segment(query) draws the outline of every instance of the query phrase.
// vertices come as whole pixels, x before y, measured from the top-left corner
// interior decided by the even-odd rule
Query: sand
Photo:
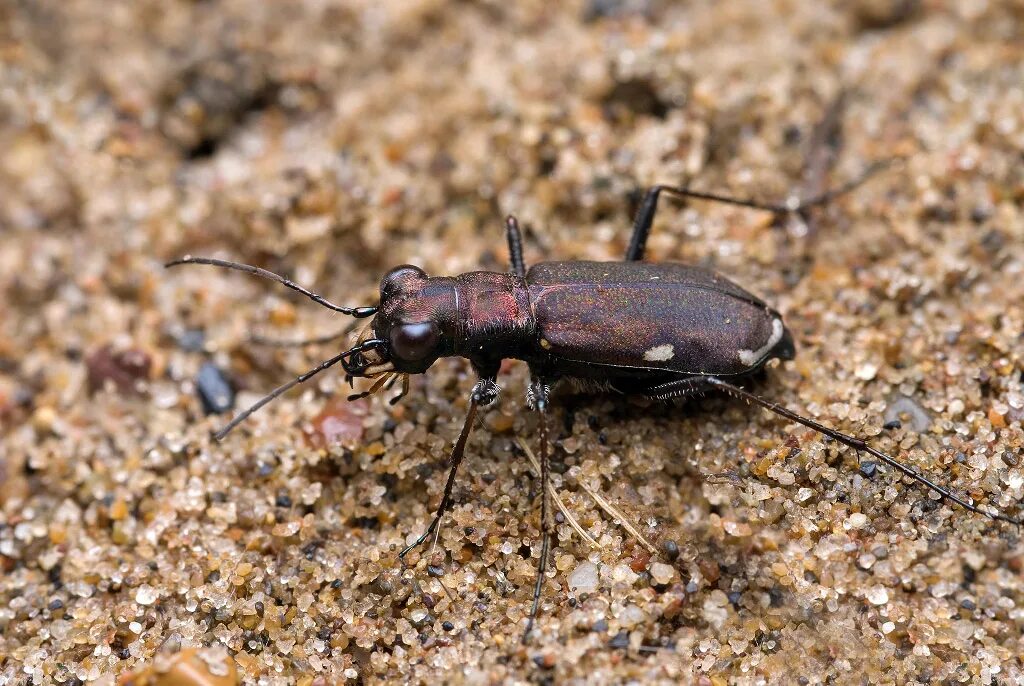
[[[590,543],[562,516],[533,641],[520,645],[539,552],[539,484],[518,441],[537,452],[536,416],[524,409],[525,367],[503,367],[501,400],[482,414],[438,540],[397,563],[397,551],[423,530],[440,499],[448,451],[461,426],[474,373],[463,360],[442,360],[394,407],[383,394],[348,405],[343,375],[328,372],[262,410],[219,444],[209,436],[238,409],[337,351],[342,342],[297,350],[254,345],[252,334],[293,339],[339,331],[348,321],[267,281],[201,267],[164,271],[163,262],[188,253],[243,260],[285,273],[340,303],[373,305],[380,276],[394,264],[415,263],[432,275],[507,268],[502,217],[513,211],[526,228],[526,259],[621,259],[640,192],[659,181],[780,203],[844,183],[881,158],[900,161],[805,220],[717,204],[663,202],[647,258],[710,265],[762,296],[783,313],[799,347],[796,361],[771,365],[757,392],[830,425],[855,433],[984,506],[1018,514],[1024,497],[1024,164],[1024,16],[1018,3],[861,0],[853,3],[593,1],[587,2],[108,2],[83,0],[0,5],[0,685],[114,683],[120,674],[159,684],[243,683],[698,683],[703,684],[1024,683],[1024,545],[1016,528],[941,503],[918,486],[805,429],[726,397],[672,405],[556,392],[553,485]],[[597,503],[617,508],[632,533]]]

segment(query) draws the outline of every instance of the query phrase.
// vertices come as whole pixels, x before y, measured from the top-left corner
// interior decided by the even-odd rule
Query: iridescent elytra
[[[503,359],[526,361],[531,374],[526,403],[539,413],[542,543],[532,607],[522,639],[528,639],[537,614],[550,547],[548,410],[551,390],[556,384],[571,381],[585,389],[666,399],[716,391],[742,399],[870,455],[966,510],[1020,526],[1020,521],[997,510],[982,509],[859,438],[845,434],[750,392],[745,387],[772,359],[791,360],[795,353],[793,338],[779,313],[760,299],[712,270],[679,264],[642,262],[660,194],[715,201],[782,214],[804,212],[854,188],[881,165],[876,165],[849,184],[798,203],[774,205],[669,186],[651,187],[640,206],[623,262],[557,261],[525,266],[519,222],[510,215],[505,223],[512,268],[506,273],[478,271],[447,277],[431,277],[418,267],[403,264],[382,277],[378,304],[360,307],[339,306],[285,278],[261,268],[220,259],[185,256],[166,265],[203,264],[239,270],[276,281],[337,312],[357,318],[373,318],[356,344],[269,393],[215,434],[219,440],[252,413],[296,385],[340,362],[348,379],[374,379],[368,390],[349,397],[363,397],[402,382],[402,388],[392,403],[407,395],[410,375],[424,373],[441,357],[458,356],[468,359],[477,374],[463,427],[450,455],[450,469],[439,507],[426,530],[399,554],[400,560],[434,533],[451,502],[452,489],[478,409],[494,402],[500,393],[496,378]],[[293,344],[325,343],[330,337]]]

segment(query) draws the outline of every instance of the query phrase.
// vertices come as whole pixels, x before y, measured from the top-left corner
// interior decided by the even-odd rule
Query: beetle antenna
[[[228,424],[214,434],[215,440],[220,441],[239,424],[264,406],[289,390],[343,360],[343,359],[353,351],[345,351],[322,362],[312,369],[273,390],[251,406],[231,420]]]
[[[305,288],[286,278],[262,268],[246,264],[213,258],[194,257],[187,255],[179,259],[165,263],[166,268],[187,264],[196,264],[209,265],[241,271],[275,281],[306,296],[315,302],[329,309],[358,318],[364,318],[374,315],[377,311],[377,306],[353,307],[340,306],[332,303],[325,298]]]
[[[990,512],[980,508],[930,480],[915,469],[874,448],[861,439],[849,435],[821,424],[809,418],[802,416],[783,406],[767,400],[716,377],[704,377],[704,381],[735,397],[746,400],[785,418],[810,428],[860,452],[866,452],[948,500],[953,502],[970,511],[992,519],[1007,522],[1019,527],[1024,523],[999,511]]]

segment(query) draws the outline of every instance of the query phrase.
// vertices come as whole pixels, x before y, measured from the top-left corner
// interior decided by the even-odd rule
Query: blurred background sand
[[[473,373],[463,361],[442,361],[394,408],[382,397],[347,405],[341,375],[328,375],[268,407],[219,445],[208,437],[230,414],[337,349],[277,350],[250,344],[250,333],[293,339],[337,330],[339,319],[271,283],[202,268],[164,272],[163,261],[187,253],[228,257],[278,270],[344,304],[371,304],[385,269],[409,261],[434,274],[507,267],[501,218],[513,211],[526,226],[526,259],[620,259],[640,192],[658,181],[775,201],[842,183],[876,160],[900,155],[905,161],[805,222],[720,205],[663,203],[647,257],[716,267],[779,307],[797,338],[798,360],[770,370],[760,392],[830,424],[858,433],[986,504],[1016,511],[1024,494],[1024,306],[1024,7],[1018,2],[879,0],[825,3],[590,0],[586,2],[294,1],[109,2],[0,2],[0,684],[81,683],[130,673],[162,683],[451,683],[1024,683],[1024,548],[1016,530],[955,509],[807,431],[720,397],[674,407],[562,394],[557,400],[556,488],[595,546],[561,522],[533,645],[519,646],[539,548],[537,483],[516,439],[535,445],[535,418],[522,409],[525,368],[509,365],[501,401],[481,418],[436,549],[414,554],[403,576],[395,552],[426,526],[444,485],[446,453],[460,426]],[[655,552],[600,509],[591,492],[615,505]],[[191,655],[202,678],[171,682]]]

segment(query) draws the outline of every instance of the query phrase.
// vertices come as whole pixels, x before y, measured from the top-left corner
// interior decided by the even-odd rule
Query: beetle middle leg
[[[541,551],[530,614],[521,640],[524,644],[528,641],[538,613],[541,593],[545,576],[550,549],[551,529],[549,521],[549,477],[550,447],[548,417],[550,386],[542,379],[535,377],[531,381],[529,396],[532,405],[539,415],[539,432],[540,446],[539,457],[541,469],[541,528],[542,536]]]
[[[759,406],[775,414],[807,427],[859,452],[865,452],[914,480],[944,499],[957,504],[967,510],[995,520],[1004,521],[1020,527],[1024,522],[997,511],[985,510],[958,496],[947,488],[937,484],[913,468],[871,446],[864,440],[824,425],[715,376],[695,376],[675,380],[650,387],[644,394],[661,400],[688,395],[704,390],[714,389]]]

